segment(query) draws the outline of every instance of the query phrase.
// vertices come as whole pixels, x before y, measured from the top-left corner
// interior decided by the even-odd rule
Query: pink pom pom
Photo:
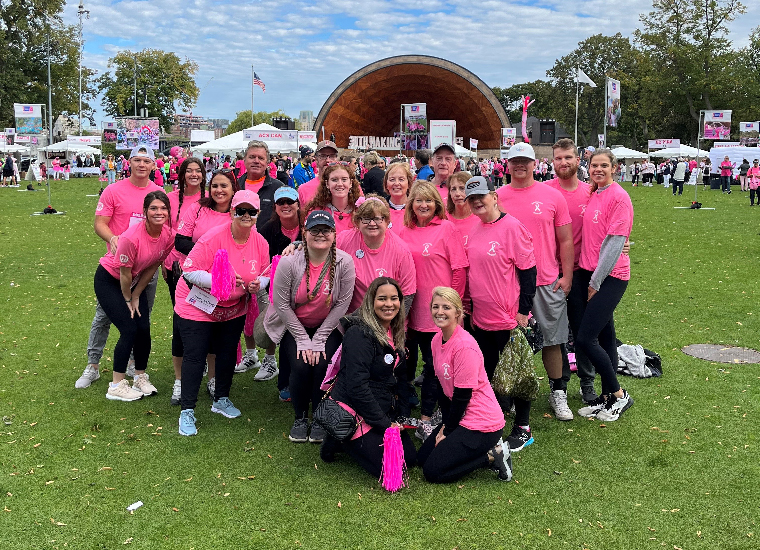
[[[256,318],[258,317],[260,312],[256,296],[251,295],[249,298],[244,326],[244,332],[245,336],[249,337],[253,337],[253,331]]]
[[[242,350],[240,342],[238,340],[236,355],[236,364],[238,364],[242,362]]]
[[[406,467],[404,457],[404,450],[400,435],[400,428],[394,427],[390,427],[384,432],[383,447],[383,458],[381,475],[380,480],[383,487],[390,492],[396,492],[406,485]]]
[[[211,294],[221,301],[228,300],[235,286],[235,276],[234,271],[229,261],[226,249],[219,249],[215,254],[211,270],[212,280]]]

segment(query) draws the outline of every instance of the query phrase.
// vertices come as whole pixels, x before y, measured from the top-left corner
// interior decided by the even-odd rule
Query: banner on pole
[[[105,129],[116,129],[116,122],[106,121],[107,122],[102,122],[102,128]]]
[[[455,144],[456,130],[456,120],[431,120],[429,124],[430,129],[429,142],[429,148],[434,149],[440,144],[445,143],[451,145]]]
[[[298,143],[302,142],[317,143],[317,132],[313,131],[298,131]]]
[[[606,146],[605,134],[598,134],[598,144],[599,148],[605,148]]]
[[[731,120],[732,110],[714,110],[704,112],[704,127],[703,138],[711,140],[725,140],[730,139]]]
[[[478,140],[473,138],[470,138],[470,149],[474,149],[477,150],[478,146]]]
[[[516,140],[516,128],[502,128],[502,141],[501,146],[504,148],[510,148],[515,144]]]
[[[155,150],[159,148],[159,120],[155,118],[124,117],[116,119],[116,130],[117,134],[116,147],[117,150],[130,150],[139,145],[145,145]]]
[[[292,130],[262,130],[246,129],[244,132],[244,139],[249,141],[253,140],[262,141],[297,141],[298,137],[298,131]]]
[[[740,122],[740,142],[742,146],[746,146],[757,147],[760,140],[760,122]]]
[[[607,102],[606,111],[607,125],[611,127],[616,127],[618,126],[621,114],[621,106],[620,81],[607,77]]]
[[[101,136],[85,136],[67,135],[67,142],[76,144],[95,145],[101,145]]]
[[[117,131],[114,127],[114,129],[103,129],[103,143],[117,143]]]
[[[428,132],[428,122],[426,112],[426,103],[417,103],[413,104],[404,104],[405,129],[404,132],[408,134],[420,134]]]
[[[18,133],[29,134],[40,134],[42,131],[42,104],[22,104],[14,103],[15,128]]]
[[[17,144],[22,143],[31,143],[31,140],[29,135],[24,135],[16,134],[15,137],[15,141]]]
[[[191,134],[190,136],[191,142],[200,142],[204,143],[212,141],[215,139],[214,130],[191,130]]]
[[[680,147],[680,139],[655,139],[651,140],[648,140],[648,149],[654,149],[673,148]]]

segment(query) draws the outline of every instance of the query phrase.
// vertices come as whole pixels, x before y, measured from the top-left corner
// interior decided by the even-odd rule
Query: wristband
[[[132,301],[132,298],[128,299],[125,298],[125,302],[126,302],[128,303]]]

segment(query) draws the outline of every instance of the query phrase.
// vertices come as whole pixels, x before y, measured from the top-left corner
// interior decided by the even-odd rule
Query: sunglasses
[[[235,213],[236,217],[242,217],[247,213],[251,217],[256,217],[259,211],[258,209],[254,208],[235,207]]]
[[[283,206],[288,206],[293,205],[296,201],[293,200],[288,198],[283,198],[276,201],[276,205]]]
[[[233,172],[234,169],[230,168],[226,168],[222,169],[219,169],[212,172],[212,176],[218,174],[223,174],[225,175]]]
[[[311,235],[317,237],[315,236],[323,235],[328,236],[331,232],[336,231],[332,228],[326,227],[323,228],[312,228],[308,230]]]

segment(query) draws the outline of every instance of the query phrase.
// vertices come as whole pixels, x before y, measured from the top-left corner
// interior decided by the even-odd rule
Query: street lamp
[[[84,7],[83,0],[80,0],[78,8],[79,29],[79,110],[78,114],[79,128],[79,135],[82,136],[82,123],[81,119],[82,111],[82,64],[83,42],[83,37],[82,33],[83,29],[83,17],[89,20],[89,10],[85,10]]]

